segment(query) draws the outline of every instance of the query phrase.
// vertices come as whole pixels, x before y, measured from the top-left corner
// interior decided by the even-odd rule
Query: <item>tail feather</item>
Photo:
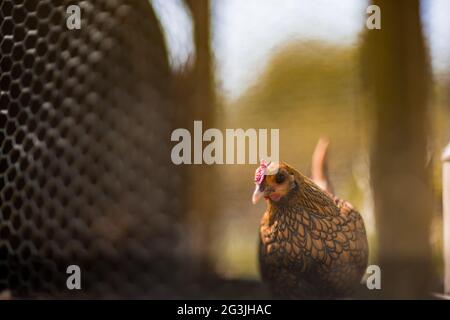
[[[331,194],[334,194],[334,189],[332,185],[331,181],[329,177],[328,164],[328,156],[329,140],[323,137],[319,139],[319,140],[315,148],[312,158],[311,177],[314,182],[320,187]]]

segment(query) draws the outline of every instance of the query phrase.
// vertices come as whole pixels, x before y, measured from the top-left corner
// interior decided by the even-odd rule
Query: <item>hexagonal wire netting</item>
[[[66,8],[74,1],[58,0],[2,0],[0,6],[0,146],[0,290],[8,289],[18,297],[41,297],[74,294],[66,289],[66,266],[73,264],[81,266],[83,281],[82,295],[97,297],[169,297],[176,296],[170,285],[179,282],[182,275],[177,268],[182,265],[183,255],[180,227],[181,200],[176,197],[180,176],[170,163],[169,136],[172,129],[171,114],[174,106],[169,93],[170,74],[160,29],[148,1],[124,0],[80,1],[82,22],[81,30],[68,30],[66,26]]]

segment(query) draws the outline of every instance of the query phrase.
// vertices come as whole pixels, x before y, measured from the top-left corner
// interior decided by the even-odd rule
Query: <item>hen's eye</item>
[[[275,180],[277,184],[279,184],[283,183],[285,181],[285,177],[282,173],[278,173],[277,175],[276,173]]]

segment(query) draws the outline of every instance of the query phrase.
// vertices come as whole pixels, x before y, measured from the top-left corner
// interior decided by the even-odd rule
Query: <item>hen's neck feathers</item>
[[[312,180],[295,170],[289,169],[290,173],[294,175],[294,180],[295,186],[290,191],[287,196],[284,197],[277,202],[269,201],[268,204],[268,210],[271,217],[276,219],[278,215],[286,214],[290,215],[293,213],[300,214],[303,212],[313,212],[319,215],[326,215],[330,212],[318,210],[318,208],[328,207],[335,207],[336,205],[333,196],[316,185]]]

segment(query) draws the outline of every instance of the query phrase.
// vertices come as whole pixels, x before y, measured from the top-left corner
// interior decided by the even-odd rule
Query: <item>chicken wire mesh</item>
[[[101,0],[80,2],[82,23],[80,30],[68,30],[66,26],[66,7],[74,2],[63,0],[2,0],[0,4],[0,91],[0,203],[0,292],[7,288],[17,297],[80,295],[98,297],[175,297],[181,293],[172,289],[175,284],[179,289],[187,262],[181,234],[182,199],[178,197],[182,176],[170,162],[169,139],[175,105],[170,96],[170,73],[160,29],[148,1]],[[73,264],[81,266],[83,280],[81,294],[66,290],[66,267]]]

